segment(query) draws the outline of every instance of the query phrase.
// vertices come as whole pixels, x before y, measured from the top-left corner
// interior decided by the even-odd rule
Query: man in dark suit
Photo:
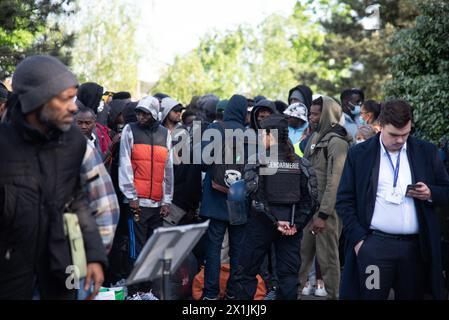
[[[391,288],[394,289],[396,299],[422,299],[427,292],[435,299],[443,298],[440,235],[439,224],[433,207],[449,203],[449,177],[434,145],[410,137],[412,114],[411,108],[405,101],[395,100],[384,103],[380,116],[381,132],[373,138],[350,149],[346,161],[337,196],[336,210],[343,222],[343,231],[346,238],[345,261],[340,294],[341,299],[387,299]]]

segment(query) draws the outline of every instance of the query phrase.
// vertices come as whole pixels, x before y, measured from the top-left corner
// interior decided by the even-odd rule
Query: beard
[[[57,120],[53,112],[48,105],[49,104],[45,104],[41,110],[39,114],[39,120],[49,128],[52,129],[58,129],[64,132],[66,132],[71,128],[71,124],[69,124],[63,123]]]
[[[317,132],[319,129],[319,123],[315,123],[311,122],[310,121],[309,126],[312,130],[313,132]]]

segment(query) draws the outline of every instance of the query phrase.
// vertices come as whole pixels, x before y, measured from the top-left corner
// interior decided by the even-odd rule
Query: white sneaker
[[[315,290],[314,295],[320,297],[325,297],[327,296],[327,292],[325,288],[324,283],[321,281],[317,281],[316,289]]]
[[[315,291],[314,286],[310,283],[312,282],[307,281],[305,284],[305,285],[302,290],[301,294],[305,296],[313,295]]]

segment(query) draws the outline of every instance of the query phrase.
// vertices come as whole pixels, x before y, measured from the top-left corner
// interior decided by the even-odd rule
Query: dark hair
[[[137,116],[136,115],[135,108],[138,104],[138,102],[128,102],[124,108],[122,112],[123,117],[125,121],[125,125],[126,124],[138,121],[137,120]]]
[[[363,103],[363,107],[365,108],[367,112],[373,113],[374,117],[374,120],[377,120],[378,116],[379,117],[381,109],[381,104],[373,100],[368,100]]]
[[[94,118],[95,119],[96,117],[95,112],[90,108],[84,106],[80,106],[79,108],[78,106],[78,110],[76,114],[85,113],[90,113]]]
[[[284,102],[280,100],[275,100],[277,101],[274,101],[275,106],[277,111],[282,114],[283,114],[283,113],[288,107],[288,105]]]
[[[340,101],[342,105],[344,100],[351,97],[353,93],[354,94],[357,94],[361,96],[362,101],[364,101],[364,93],[362,89],[354,88],[350,89],[347,89],[343,90],[340,96]]]
[[[383,126],[390,124],[397,128],[402,128],[406,126],[408,122],[412,120],[413,116],[411,107],[406,101],[402,100],[390,100],[382,104],[379,119],[380,124]]]
[[[351,97],[352,93],[352,90],[350,89],[345,89],[347,90],[343,90],[340,96],[340,101],[343,105],[343,100],[344,100]]]
[[[287,155],[287,160],[291,162],[295,162],[295,156],[294,147],[291,142],[289,138],[289,133],[288,128],[283,129],[285,130],[279,130],[278,133],[278,137],[279,141],[278,142],[282,149],[283,147]]]
[[[131,94],[128,92],[116,92],[118,93],[114,93],[112,97],[112,100],[122,100],[131,99]]]
[[[290,162],[295,162],[295,156],[294,147],[291,142],[289,138],[289,133],[288,128],[280,129],[276,127],[268,127],[267,129],[266,127],[267,135],[272,130],[278,129],[278,147],[283,149],[283,151],[285,151],[287,155],[287,160]]]
[[[323,107],[323,99],[321,96],[316,99],[312,101],[311,106],[313,105],[317,105],[320,106],[320,110],[322,111]]]
[[[215,117],[215,120],[220,121],[222,121],[224,117],[224,110],[220,109],[218,109]]]
[[[184,123],[187,118],[191,116],[195,116],[195,113],[190,110],[187,110],[183,113],[181,118],[183,123]]]
[[[190,103],[186,106],[187,111],[190,111],[194,113],[195,115],[200,111],[198,106],[197,103],[200,97],[201,96],[193,96],[191,99]]]
[[[156,93],[152,96],[154,97],[160,101],[165,98],[170,97],[169,95],[163,93],[157,92],[159,93]]]

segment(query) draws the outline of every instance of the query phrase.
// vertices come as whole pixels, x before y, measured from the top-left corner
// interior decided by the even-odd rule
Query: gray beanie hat
[[[294,90],[296,91],[293,91],[289,99],[291,100],[292,99],[296,99],[300,101],[300,102],[304,104],[305,103],[305,99],[303,94],[298,90]]]
[[[21,105],[22,114],[27,114],[37,109],[68,88],[78,86],[78,81],[74,75],[64,64],[54,57],[48,56],[31,56],[19,63],[13,76],[12,83],[13,92],[18,95]]]

